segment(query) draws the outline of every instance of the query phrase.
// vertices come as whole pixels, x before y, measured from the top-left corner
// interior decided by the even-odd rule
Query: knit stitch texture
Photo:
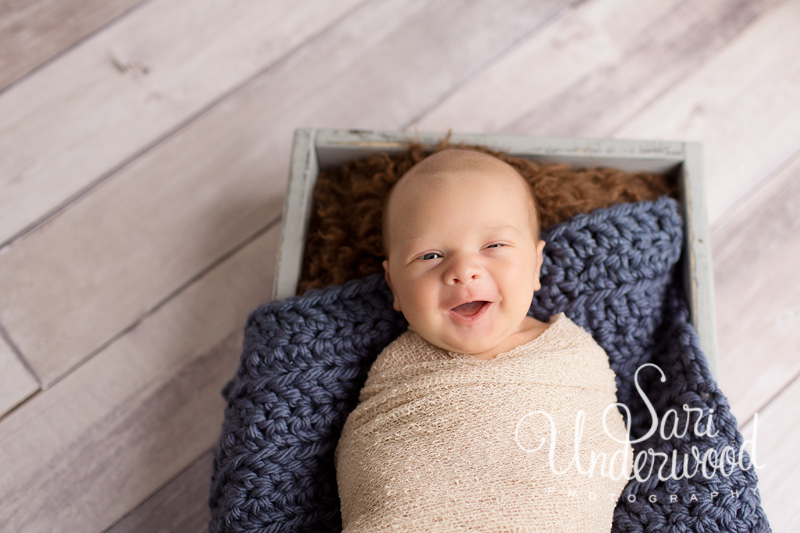
[[[630,431],[632,438],[650,436],[633,444],[634,453],[643,457],[639,479],[630,480],[615,509],[612,531],[659,532],[770,532],[757,490],[757,478],[746,452],[742,454],[741,464],[703,476],[694,453],[729,448],[738,454],[744,443],[727,401],[712,378],[691,323],[681,284],[679,263],[682,241],[682,221],[678,204],[666,196],[654,202],[625,203],[579,216],[542,232],[547,243],[542,270],[542,289],[536,292],[530,314],[543,321],[561,311],[589,332],[606,352],[617,378],[617,398],[631,410]],[[248,318],[240,367],[223,392],[227,402],[221,438],[215,454],[210,496],[210,532],[339,531],[341,523],[333,456],[346,417],[355,407],[370,366],[380,351],[408,327],[401,314],[393,310],[391,292],[380,274],[261,306]],[[663,436],[649,431],[654,420],[664,421],[666,414],[670,426],[689,430]],[[662,454],[667,454],[666,467],[676,473],[659,478]],[[636,376],[646,398],[636,389]]]

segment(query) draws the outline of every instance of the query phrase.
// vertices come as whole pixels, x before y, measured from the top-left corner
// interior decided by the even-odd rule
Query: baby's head
[[[472,354],[484,358],[491,357],[514,347],[531,327],[531,319],[526,316],[534,293],[540,286],[539,278],[544,242],[540,240],[535,202],[529,185],[515,169],[494,156],[470,150],[449,149],[431,155],[410,169],[390,191],[384,210],[383,235],[387,259],[383,263],[386,279],[394,296],[394,308],[403,312],[411,328],[431,343],[449,351]]]

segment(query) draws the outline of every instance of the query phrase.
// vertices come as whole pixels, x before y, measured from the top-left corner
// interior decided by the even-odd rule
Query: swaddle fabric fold
[[[386,348],[372,366],[356,407],[346,422],[336,451],[337,473],[344,531],[451,531],[468,530],[523,531],[610,531],[615,504],[629,477],[632,451],[625,439],[626,429],[616,403],[616,385],[605,352],[564,314],[558,314],[540,337],[487,361],[434,347],[410,329]]]

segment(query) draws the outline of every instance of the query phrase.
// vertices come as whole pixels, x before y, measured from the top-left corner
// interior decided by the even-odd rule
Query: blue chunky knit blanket
[[[542,320],[562,311],[592,334],[608,354],[617,378],[618,400],[630,410],[629,428],[638,464],[615,510],[613,531],[770,532],[757,490],[757,479],[727,401],[712,378],[690,323],[678,269],[682,242],[682,221],[677,202],[665,197],[657,201],[616,205],[554,226],[542,233],[547,243],[542,271],[542,287],[533,300],[530,314]],[[342,428],[376,355],[408,327],[402,316],[393,310],[391,294],[381,275],[377,275],[263,305],[249,316],[239,371],[223,392],[227,403],[221,438],[216,451],[210,496],[211,532],[339,531],[341,527],[333,454]]]

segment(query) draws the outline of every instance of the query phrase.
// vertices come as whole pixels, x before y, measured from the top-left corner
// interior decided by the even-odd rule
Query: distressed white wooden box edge
[[[566,138],[453,132],[451,142],[485,146],[517,156],[548,162],[566,162],[579,167],[600,166],[614,167],[627,171],[646,171],[662,173],[675,173],[679,181],[685,226],[684,247],[684,284],[693,323],[713,376],[718,377],[718,362],[711,253],[711,244],[702,167],[702,148],[699,143],[664,140],[645,140]],[[295,131],[272,294],[272,299],[282,299],[295,295],[301,271],[305,235],[311,213],[312,193],[320,169],[379,152],[402,152],[411,140],[430,146],[436,145],[444,136],[444,132],[415,132],[300,128]]]

